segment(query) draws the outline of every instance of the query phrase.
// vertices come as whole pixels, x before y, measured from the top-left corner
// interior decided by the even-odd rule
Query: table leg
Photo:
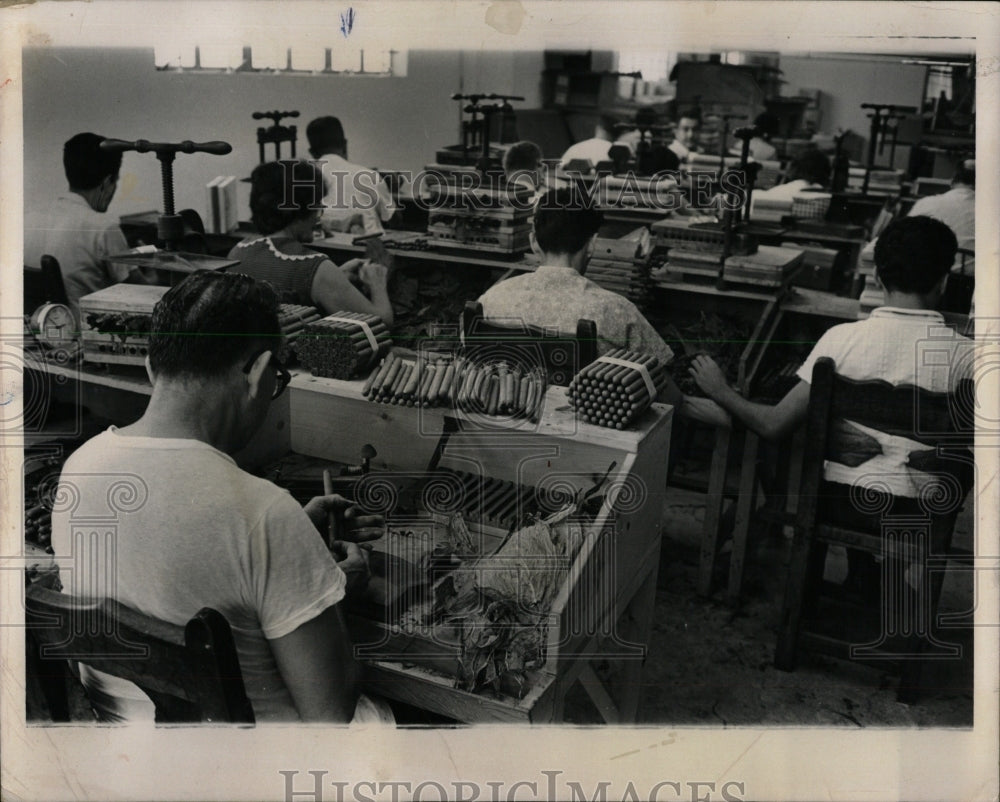
[[[756,468],[759,439],[755,433],[747,430],[745,438],[733,537],[733,548],[730,561],[728,588],[728,598],[731,604],[738,603],[744,571],[750,520],[756,495]]]
[[[713,569],[719,545],[721,512],[724,502],[724,495],[731,429],[720,427],[715,429],[715,443],[711,463],[700,557],[698,585],[698,594],[705,596],[711,595]]]

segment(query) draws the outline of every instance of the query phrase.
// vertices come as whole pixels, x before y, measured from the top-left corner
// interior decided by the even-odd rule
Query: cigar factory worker
[[[63,592],[82,598],[110,597],[151,617],[182,626],[204,606],[218,610],[230,624],[246,689],[257,721],[350,721],[355,714],[357,672],[339,604],[347,592],[362,590],[368,576],[365,553],[356,543],[383,535],[384,519],[362,515],[338,495],[319,496],[301,507],[288,492],[237,467],[232,456],[249,442],[291,377],[274,356],[279,343],[278,298],[272,288],[243,274],[198,271],[167,292],[154,308],[146,365],[154,390],[141,419],[123,428],[112,427],[84,444],[67,461],[59,482],[78,503],[72,510],[56,509],[52,521],[54,551],[86,568],[62,572]],[[153,720],[153,704],[135,685],[81,666],[81,678],[99,718],[108,721]],[[112,543],[72,538],[72,528],[78,516],[105,516],[119,512]],[[328,549],[322,535],[331,512],[341,516],[346,539]],[[106,586],[102,577],[114,577],[114,585]],[[116,510],[118,497],[128,510]]]
[[[109,257],[127,252],[129,248],[124,235],[116,220],[108,217],[106,212],[116,192],[122,161],[122,153],[102,150],[99,146],[104,137],[93,133],[80,133],[67,140],[63,150],[63,162],[69,190],[59,195],[48,210],[44,225],[44,243],[38,256],[50,255],[58,261],[70,307],[79,322],[79,298],[125,280],[137,283],[151,283],[156,280],[139,269],[111,261]]]
[[[749,146],[749,158],[758,161],[771,161],[777,159],[777,150],[771,143],[772,138],[778,135],[779,121],[775,114],[768,112],[764,112],[756,117],[753,124],[759,130],[760,134],[750,139]],[[738,140],[730,149],[730,153],[737,156],[742,155],[742,142]]]
[[[668,147],[673,151],[682,162],[686,161],[692,153],[697,151],[696,147],[698,134],[701,123],[701,115],[700,110],[693,108],[681,112],[676,124],[674,134],[674,139]]]
[[[338,267],[325,255],[305,247],[313,240],[315,228],[323,211],[324,180],[320,168],[308,161],[281,161],[258,165],[251,174],[251,219],[258,233],[248,237],[230,250],[229,257],[240,261],[238,270],[256,279],[269,281],[278,292],[281,302],[318,307],[327,314],[337,311],[349,311],[377,315],[389,326],[393,321],[393,312],[387,289],[390,265],[387,256],[382,257],[382,263],[370,260],[353,259]],[[351,282],[356,281],[368,292],[367,296]]]
[[[580,193],[564,189],[548,191],[536,204],[530,238],[532,248],[541,260],[538,269],[498,282],[479,298],[485,319],[501,324],[508,321],[565,332],[575,332],[580,319],[593,320],[596,324],[599,354],[605,354],[617,348],[627,348],[656,357],[661,365],[669,365],[674,353],[633,303],[624,297],[601,287],[585,277],[587,264],[593,252],[595,237],[602,223],[601,211],[586,204]],[[714,422],[727,421],[726,415],[712,402],[705,399],[686,399],[668,376],[667,386],[658,399],[696,416]]]
[[[628,136],[624,135],[616,141],[615,136],[616,120],[611,116],[603,115],[595,126],[594,137],[575,143],[565,151],[560,160],[560,164],[565,167],[568,163],[574,160],[583,160],[588,161],[594,166],[601,162],[610,161],[615,161],[611,150],[613,146],[617,145],[625,149],[624,154],[627,160],[628,155],[632,153],[632,147],[628,141]]]
[[[504,155],[503,166],[505,177],[509,184],[526,188],[537,194],[550,189],[563,188],[567,186],[566,182],[552,175],[543,162],[543,155],[539,145],[530,141],[520,141],[510,146]]]
[[[819,191],[827,187],[830,179],[831,165],[828,156],[815,149],[808,149],[797,156],[789,166],[786,182],[766,190],[755,191],[752,199],[765,198],[777,201],[791,201],[804,191]]]
[[[924,215],[937,219],[949,226],[955,234],[960,248],[971,250],[975,250],[975,159],[970,159],[962,162],[957,169],[951,187],[947,192],[917,200],[909,212],[910,216]]]
[[[776,406],[750,402],[729,386],[720,367],[706,355],[694,358],[691,371],[698,387],[762,438],[780,441],[806,420],[812,370],[818,358],[833,358],[837,374],[856,381],[884,380],[893,385],[913,385],[935,392],[952,392],[962,378],[971,378],[973,341],[959,335],[944,338],[931,332],[946,330],[943,316],[935,310],[941,300],[957,247],[956,237],[948,226],[927,216],[901,218],[888,225],[875,246],[876,275],[885,292],[885,305],[874,310],[868,319],[834,326],[821,337],[797,373],[799,381]],[[826,481],[835,483],[832,496],[850,508],[850,485],[874,479],[894,496],[916,498],[933,477],[909,466],[911,452],[926,447],[903,437],[889,435],[851,423],[859,437],[858,453],[870,457],[854,467],[828,461],[824,470]]]
[[[325,116],[311,120],[306,130],[310,154],[321,167],[327,187],[321,224],[326,231],[352,230],[345,227],[345,221],[350,225],[360,212],[362,219],[364,233],[379,233],[383,231],[383,223],[389,221],[397,210],[388,187],[377,171],[349,162],[347,142],[341,122],[334,116]]]

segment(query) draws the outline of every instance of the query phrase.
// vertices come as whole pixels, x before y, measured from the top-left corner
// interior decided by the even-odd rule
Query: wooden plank
[[[750,521],[756,495],[756,467],[759,437],[750,430],[746,430],[737,501],[733,538],[733,547],[730,559],[728,586],[728,599],[733,605],[739,601],[744,571]]]
[[[594,671],[590,663],[585,663],[580,673],[579,680],[602,717],[607,724],[617,724],[625,721],[606,687]]]
[[[711,595],[713,571],[721,534],[719,530],[724,499],[725,477],[728,458],[731,430],[727,428],[716,428],[714,448],[710,468],[709,485],[706,500],[706,510],[699,561],[698,593],[703,596]]]

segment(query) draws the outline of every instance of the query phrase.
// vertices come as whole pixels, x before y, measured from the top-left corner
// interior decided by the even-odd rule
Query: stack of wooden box
[[[588,265],[586,276],[600,286],[624,296],[642,310],[648,306],[650,299],[650,272],[651,240],[648,229],[642,227],[621,238],[616,239],[597,237],[594,252]]]

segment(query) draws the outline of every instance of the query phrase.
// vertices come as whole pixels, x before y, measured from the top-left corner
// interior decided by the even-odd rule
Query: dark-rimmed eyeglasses
[[[278,398],[283,392],[290,382],[292,377],[286,366],[271,352],[269,366],[275,370],[276,376],[276,384],[272,395],[271,400]],[[258,351],[249,359],[243,368],[243,374],[249,374],[254,362],[258,359],[260,355],[270,350],[265,348]]]

